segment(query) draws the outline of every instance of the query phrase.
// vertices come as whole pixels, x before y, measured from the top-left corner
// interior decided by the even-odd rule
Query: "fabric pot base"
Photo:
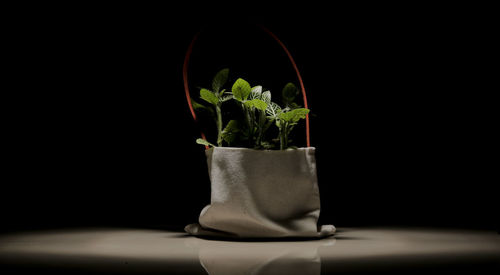
[[[206,150],[206,154],[211,185],[211,203],[201,211],[198,224],[189,224],[185,229],[190,235],[241,238],[265,238],[302,237],[311,238],[329,236],[335,234],[335,227],[331,225],[322,226],[318,228],[317,223],[320,212],[320,199],[317,181],[315,154],[315,148],[311,147],[283,151],[273,150],[257,150],[244,148],[217,147]]]

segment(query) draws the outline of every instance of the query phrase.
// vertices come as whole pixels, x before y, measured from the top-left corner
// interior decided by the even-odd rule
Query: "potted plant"
[[[197,113],[210,117],[217,130],[216,137],[196,140],[198,144],[205,145],[211,188],[211,203],[200,212],[199,223],[187,225],[185,230],[192,235],[219,236],[241,238],[286,237],[319,237],[333,235],[336,229],[331,225],[318,228],[317,223],[320,211],[319,189],[318,190],[314,147],[298,147],[293,145],[292,136],[294,128],[307,116],[309,110],[300,106],[296,101],[299,90],[293,83],[286,84],[281,93],[281,104],[274,103],[272,93],[259,85],[251,86],[246,80],[239,78],[232,84],[230,89],[224,89],[229,77],[229,69],[223,69],[216,74],[212,82],[211,88],[200,88],[199,98],[189,100]]]

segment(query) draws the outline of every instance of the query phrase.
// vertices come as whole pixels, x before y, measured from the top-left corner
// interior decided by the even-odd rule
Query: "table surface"
[[[0,236],[0,271],[29,271],[48,270],[54,273],[97,273],[214,274],[331,274],[355,272],[378,272],[383,273],[441,271],[469,271],[474,274],[483,273],[499,274],[500,250],[500,236],[495,231],[421,228],[386,228],[339,228],[335,236],[321,240],[263,241],[226,241],[201,239],[179,232],[145,229],[115,228],[88,228],[35,231],[5,234]]]

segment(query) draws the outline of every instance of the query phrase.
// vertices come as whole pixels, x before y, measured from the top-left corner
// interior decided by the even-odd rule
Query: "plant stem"
[[[253,126],[250,115],[249,108],[246,107],[242,102],[242,106],[245,116],[246,123],[248,127],[248,131],[249,147],[252,147],[253,133]]]
[[[288,123],[285,122],[284,125],[284,149],[288,148]]]
[[[217,122],[218,134],[217,143],[219,147],[222,146],[222,119],[221,108],[220,104],[217,104],[216,106]]]
[[[280,146],[280,150],[284,150],[283,132],[281,122],[280,125],[279,130]]]
[[[265,122],[265,113],[261,111],[259,111],[259,116],[258,129],[258,133],[256,147],[259,147],[261,144],[262,137],[263,133],[263,130]]]
[[[280,143],[280,150],[284,150],[288,148],[288,131],[289,133],[288,127],[289,127],[288,123],[284,121],[280,121],[279,131]]]
[[[255,120],[256,122],[255,115],[255,109],[252,107],[249,108],[250,115],[251,127],[250,125],[251,133],[251,142],[255,141],[254,140],[255,135],[256,131],[254,130],[256,130],[254,126],[255,126]],[[255,144],[251,144],[251,147],[255,147],[256,144],[254,143]]]

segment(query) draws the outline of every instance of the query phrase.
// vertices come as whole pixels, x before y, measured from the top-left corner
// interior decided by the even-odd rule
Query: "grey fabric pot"
[[[216,236],[243,238],[294,237],[322,237],[332,235],[336,232],[333,225],[323,226],[318,230],[317,222],[320,212],[320,199],[317,181],[315,154],[315,148],[311,147],[283,151],[271,150],[257,150],[244,148],[216,147],[206,150],[209,174],[211,182],[211,203],[202,210],[199,219],[199,223],[186,226],[185,231],[193,235]]]

